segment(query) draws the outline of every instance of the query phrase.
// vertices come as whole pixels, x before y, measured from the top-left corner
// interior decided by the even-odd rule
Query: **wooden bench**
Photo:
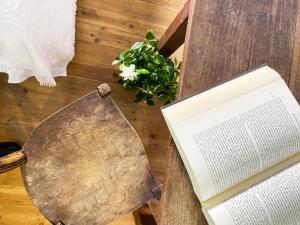
[[[191,0],[186,3],[184,7],[161,38],[160,45],[160,52],[166,55],[171,55],[181,44],[185,44],[179,91],[178,92],[178,99],[182,98],[195,92],[213,85],[240,73],[263,64],[267,64],[279,72],[289,86],[296,98],[300,102],[300,1],[296,0],[287,1],[271,0],[264,1],[236,0],[223,1],[215,0]],[[160,213],[156,216],[159,225],[203,225],[207,223],[202,213],[200,204],[193,192],[189,178],[173,141],[172,140],[169,147],[167,172],[164,190],[160,206]]]

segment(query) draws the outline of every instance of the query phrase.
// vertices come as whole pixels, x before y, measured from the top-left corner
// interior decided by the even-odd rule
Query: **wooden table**
[[[192,0],[188,2],[162,37],[160,47],[162,53],[169,55],[185,41],[183,64],[180,79],[180,87],[178,93],[178,99],[225,80],[235,75],[266,63],[281,74],[299,102],[300,99],[300,1],[294,0],[287,1],[281,0],[230,0],[226,1],[218,0]],[[203,225],[207,223],[201,212],[201,207],[193,192],[190,181],[173,141],[169,147],[169,158],[166,181],[161,206],[160,225]]]

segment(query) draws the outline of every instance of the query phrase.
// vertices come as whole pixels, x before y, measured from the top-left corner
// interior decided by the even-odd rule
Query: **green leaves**
[[[122,76],[118,82],[123,86],[125,90],[132,91],[136,93],[135,103],[143,102],[149,105],[154,105],[154,101],[153,99],[156,95],[158,100],[163,101],[167,104],[176,99],[177,85],[178,87],[177,79],[179,74],[180,64],[175,60],[173,61],[169,58],[165,57],[159,53],[157,49],[158,45],[158,40],[155,39],[154,31],[147,31],[143,42],[137,42],[132,45],[132,47],[124,51],[120,52],[116,59],[112,63],[113,65],[120,64],[119,68],[122,72],[129,70],[125,68],[135,64],[135,68],[134,72],[136,75],[133,80],[126,79]]]
[[[155,50],[158,46],[158,40],[152,39],[154,40],[150,40],[149,43],[151,46],[155,47]]]
[[[164,64],[164,60],[163,56],[162,56],[159,54],[158,53],[155,57],[154,63],[158,65],[163,64]]]
[[[139,74],[150,74],[150,72],[146,69],[138,69],[135,71]]]
[[[162,94],[158,96],[158,99],[162,101],[166,100],[168,97],[166,94]]]
[[[155,35],[153,31],[152,30],[148,30],[146,33],[146,39],[150,41],[151,40],[155,39]]]

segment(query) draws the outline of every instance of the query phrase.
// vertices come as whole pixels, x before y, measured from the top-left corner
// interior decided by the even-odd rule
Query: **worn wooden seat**
[[[82,224],[86,222],[90,224],[106,224],[114,219],[131,211],[145,204],[159,192],[159,186],[150,170],[143,146],[138,136],[107,93],[107,85],[102,85],[97,89],[99,82],[87,79],[78,78],[69,76],[65,78],[59,78],[55,88],[49,88],[41,87],[32,79],[18,85],[3,85],[5,93],[1,108],[2,118],[7,118],[2,124],[1,140],[13,140],[22,144],[30,132],[34,129],[24,146],[23,151],[27,157],[27,163],[22,169],[23,176],[27,190],[34,203],[53,224],[59,221],[68,224]],[[18,158],[23,154],[0,157],[0,172],[10,169],[25,161]],[[0,76],[0,82],[6,83],[5,76]],[[60,111],[47,119],[45,118],[60,109]],[[79,100],[66,107],[70,103],[80,97]],[[7,122],[12,124],[7,126]],[[40,122],[43,123],[37,127]]]

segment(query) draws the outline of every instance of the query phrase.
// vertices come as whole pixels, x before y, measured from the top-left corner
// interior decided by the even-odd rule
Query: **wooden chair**
[[[40,87],[36,81],[32,78],[21,84],[15,85],[7,84],[5,76],[0,76],[0,82],[5,95],[1,102],[2,126],[0,133],[1,140],[12,140],[23,144],[26,138],[22,151],[8,151],[0,155],[0,173],[10,170],[25,163],[22,167],[22,175],[27,192],[36,206],[53,224],[81,224],[85,223],[94,224],[106,224],[121,215],[126,214],[143,205],[153,198],[160,198],[160,185],[156,180],[151,172],[144,148],[137,134],[110,97],[109,92],[109,86],[105,84],[98,87],[99,82],[93,80],[69,76],[65,78],[58,78],[56,88],[50,88]],[[12,191],[12,196],[5,196],[6,199],[14,199],[17,203],[21,198]],[[141,218],[136,216],[136,222],[140,221],[149,224],[149,218]],[[13,206],[10,212],[19,215],[24,212],[15,212]],[[26,198],[27,197],[23,185],[21,190]],[[31,202],[27,200],[22,202],[27,205]],[[1,191],[3,178],[2,174],[0,185]],[[15,190],[15,186],[11,186],[9,190]],[[20,180],[19,172],[16,178]],[[74,100],[78,101],[69,105]],[[27,225],[31,222],[24,221]],[[9,172],[8,177],[13,175]]]
[[[209,0],[188,0],[183,8],[161,38],[159,47],[161,53],[167,56],[171,55],[180,45],[185,44],[182,68],[178,93],[178,99],[182,98],[195,92],[206,88],[247,70],[263,64],[267,64],[279,72],[289,86],[296,98],[300,101],[300,0],[283,1],[273,0],[262,1],[232,0],[227,1]],[[203,225],[207,223],[201,211],[201,207],[198,200],[194,194],[187,173],[172,140],[169,147],[167,173],[159,212],[156,216],[159,225]]]

